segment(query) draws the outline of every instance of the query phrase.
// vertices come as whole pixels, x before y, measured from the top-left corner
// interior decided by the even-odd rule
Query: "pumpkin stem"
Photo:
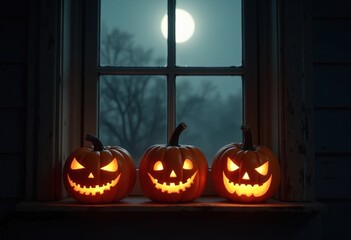
[[[242,125],[241,129],[243,132],[243,143],[244,141],[242,149],[245,150],[250,150],[252,151],[256,149],[253,147],[252,140],[251,130],[249,126],[245,125]]]
[[[168,143],[169,146],[176,146],[180,145],[178,144],[179,140],[179,137],[182,131],[187,128],[187,125],[183,122],[181,122],[176,128],[173,132]]]
[[[88,134],[85,136],[85,140],[90,141],[92,143],[93,143],[94,148],[93,151],[101,151],[105,149],[102,143],[96,136],[89,134]]]

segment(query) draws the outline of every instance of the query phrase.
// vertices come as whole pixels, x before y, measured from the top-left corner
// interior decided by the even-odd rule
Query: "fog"
[[[146,148],[154,144],[167,144],[167,76],[123,75],[100,76],[99,135],[105,145],[119,145],[131,152],[137,164]],[[182,134],[180,138],[180,144],[189,144],[199,147],[205,154],[210,164],[214,155],[221,146],[230,142],[241,141],[240,127],[242,123],[242,76],[177,76],[176,81],[176,123],[184,122],[189,126]],[[163,37],[160,27],[161,21],[167,11],[166,7],[167,1],[153,0],[148,2],[141,0],[123,1],[101,0],[101,11],[100,62],[101,66],[112,66],[163,67],[167,66],[167,40]],[[184,9],[191,14],[195,22],[195,32],[188,41],[176,44],[176,65],[190,67],[219,67],[242,66],[241,1],[208,1],[201,0],[185,1],[177,1],[177,7]],[[237,9],[237,14],[233,14],[233,9]],[[228,22],[235,23],[228,27]]]

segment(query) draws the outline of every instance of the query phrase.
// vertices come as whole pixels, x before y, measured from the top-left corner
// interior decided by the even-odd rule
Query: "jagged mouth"
[[[197,171],[189,178],[188,178],[186,182],[184,184],[181,180],[178,184],[176,184],[173,182],[172,182],[168,184],[166,182],[160,183],[158,183],[158,179],[155,179],[149,172],[148,174],[156,189],[163,191],[161,192],[174,193],[180,193],[180,191],[186,191],[187,188],[190,188],[194,181]]]
[[[114,179],[110,182],[102,185],[103,186],[96,185],[95,187],[89,186],[81,186],[80,184],[76,183],[70,178],[69,174],[67,174],[68,181],[70,185],[73,189],[74,191],[78,192],[83,195],[90,195],[95,196],[98,192],[101,196],[105,191],[109,191],[112,187],[116,186],[120,178],[120,174]]]
[[[224,172],[223,173],[223,180],[225,187],[228,192],[232,194],[236,193],[238,196],[245,195],[249,197],[253,195],[255,197],[259,197],[265,194],[268,190],[271,184],[272,179],[272,175],[270,176],[268,180],[261,185],[255,184],[254,185],[248,184],[241,184],[230,182],[230,181],[226,176]]]

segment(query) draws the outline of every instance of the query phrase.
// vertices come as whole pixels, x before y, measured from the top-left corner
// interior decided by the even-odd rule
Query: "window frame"
[[[127,75],[163,75],[167,76],[167,140],[171,136],[173,131],[176,126],[175,111],[175,79],[177,75],[186,76],[196,76],[221,75],[242,76],[246,78],[243,82],[246,88],[245,92],[249,92],[254,94],[244,94],[243,118],[243,122],[249,122],[253,136],[257,136],[258,132],[257,111],[252,110],[258,108],[257,93],[257,69],[256,54],[257,50],[255,41],[256,37],[256,5],[255,1],[251,0],[242,1],[243,17],[242,25],[243,33],[243,63],[242,67],[188,67],[176,66],[175,59],[175,27],[173,24],[175,17],[176,0],[168,0],[168,10],[169,22],[168,20],[169,37],[167,40],[168,47],[167,54],[167,67],[129,67],[99,66],[99,58],[100,22],[95,20],[100,19],[100,0],[91,0],[86,2],[85,31],[85,59],[89,60],[85,62],[84,77],[85,84],[84,87],[85,98],[84,96],[84,119],[89,119],[89,122],[85,122],[83,128],[84,133],[89,133],[97,135],[98,123],[98,102],[94,100],[98,98],[98,79],[100,75],[112,75],[116,74]],[[96,115],[96,119],[91,117]],[[245,28],[245,22],[248,23]],[[250,68],[250,71],[245,70]]]
[[[242,57],[243,59],[241,67],[188,67],[176,66],[175,59],[175,23],[174,25],[175,18],[176,0],[167,0],[169,36],[167,40],[167,66],[163,67],[129,67],[107,66],[99,66],[100,46],[100,7],[100,0],[91,0],[86,2],[86,9],[84,34],[85,44],[84,52],[85,56],[84,81],[84,96],[83,105],[84,119],[89,119],[89,121],[83,121],[83,136],[87,133],[98,135],[98,126],[99,104],[97,100],[99,92],[99,77],[106,75],[165,75],[167,78],[167,140],[171,136],[176,126],[175,101],[176,91],[175,82],[176,76],[208,76],[212,75],[221,76],[241,76],[243,80],[243,122],[250,123],[252,134],[255,142],[255,136],[258,136],[258,114],[258,110],[257,75],[257,63],[256,59],[257,45],[256,39],[257,34],[256,3],[254,0],[248,0],[242,1]],[[209,168],[208,182],[203,195],[217,195],[211,181]],[[137,173],[137,180],[134,188],[130,195],[142,195],[139,181]]]
[[[86,115],[82,104],[89,96],[82,91],[87,85],[83,62],[93,60],[82,56],[89,45],[83,45],[83,33],[90,28],[83,28],[84,17],[90,14],[87,4],[96,0],[80,1],[58,0],[52,1],[46,0],[33,3],[29,17],[29,55],[34,57],[29,61],[28,76],[28,87],[27,116],[27,135],[25,189],[25,199],[41,201],[61,199],[66,196],[62,183],[61,175],[63,163],[71,151],[84,144],[83,135],[84,129],[91,129],[83,124]],[[271,147],[281,161],[282,177],[280,190],[277,194],[277,199],[285,201],[314,201],[314,185],[313,111],[312,81],[311,8],[311,1],[265,0],[253,0],[258,18],[256,23],[258,43],[257,48],[258,67],[257,74],[258,83],[256,87],[258,94],[254,96],[257,100],[259,116],[257,130],[257,143]],[[40,91],[43,87],[46,91]]]

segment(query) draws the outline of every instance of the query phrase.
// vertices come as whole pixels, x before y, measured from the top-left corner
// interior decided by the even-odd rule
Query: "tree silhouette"
[[[166,123],[165,119],[166,113],[166,87],[162,77],[143,75],[119,75],[117,76],[102,76],[100,79],[100,94],[99,113],[100,137],[103,141],[113,145],[119,145],[129,150],[138,161],[142,153],[152,141],[165,141]],[[113,66],[142,66],[151,61],[152,51],[137,47],[133,45],[132,35],[122,32],[117,29],[113,29],[110,33],[105,34],[102,38],[100,56],[102,64]],[[156,61],[161,61],[157,58]]]
[[[204,80],[197,88],[189,86],[188,81],[178,87],[177,92],[179,95],[177,103],[177,120],[189,123],[189,129],[191,126],[191,131],[185,132],[182,137],[183,142],[195,145],[201,148],[210,163],[212,158],[219,148],[225,144],[231,142],[240,142],[242,137],[240,129],[242,122],[242,111],[241,107],[242,103],[242,99],[241,94],[232,94],[223,97],[220,91],[214,87],[211,82]]]
[[[106,75],[100,77],[99,120],[99,135],[102,141],[110,145],[118,145],[127,149],[133,156],[137,164],[143,152],[153,144],[166,142],[167,125],[166,118],[167,111],[166,106],[167,102],[166,77],[162,76],[138,75]],[[241,96],[231,95],[223,99],[220,92],[213,85],[211,81],[205,80],[196,86],[189,81],[178,81],[176,87],[176,121],[185,121],[191,130],[185,132],[181,138],[179,143],[192,144],[201,147],[209,160],[220,147],[235,138],[242,139],[237,134],[240,133],[241,113],[237,110],[237,106],[241,106]],[[100,55],[101,65],[108,66],[152,66],[161,66],[165,59],[153,58],[153,51],[134,45],[133,35],[115,28],[109,32],[103,29],[101,38]]]
[[[146,76],[105,76],[101,81],[101,92],[102,94],[100,102],[100,119],[101,133],[104,133],[102,139],[107,142],[116,143],[123,146],[131,152],[139,156],[150,140],[159,141],[163,138],[162,134],[165,130],[165,97],[162,97],[162,94],[154,94],[157,92],[165,92],[164,87],[157,83],[156,79]]]

